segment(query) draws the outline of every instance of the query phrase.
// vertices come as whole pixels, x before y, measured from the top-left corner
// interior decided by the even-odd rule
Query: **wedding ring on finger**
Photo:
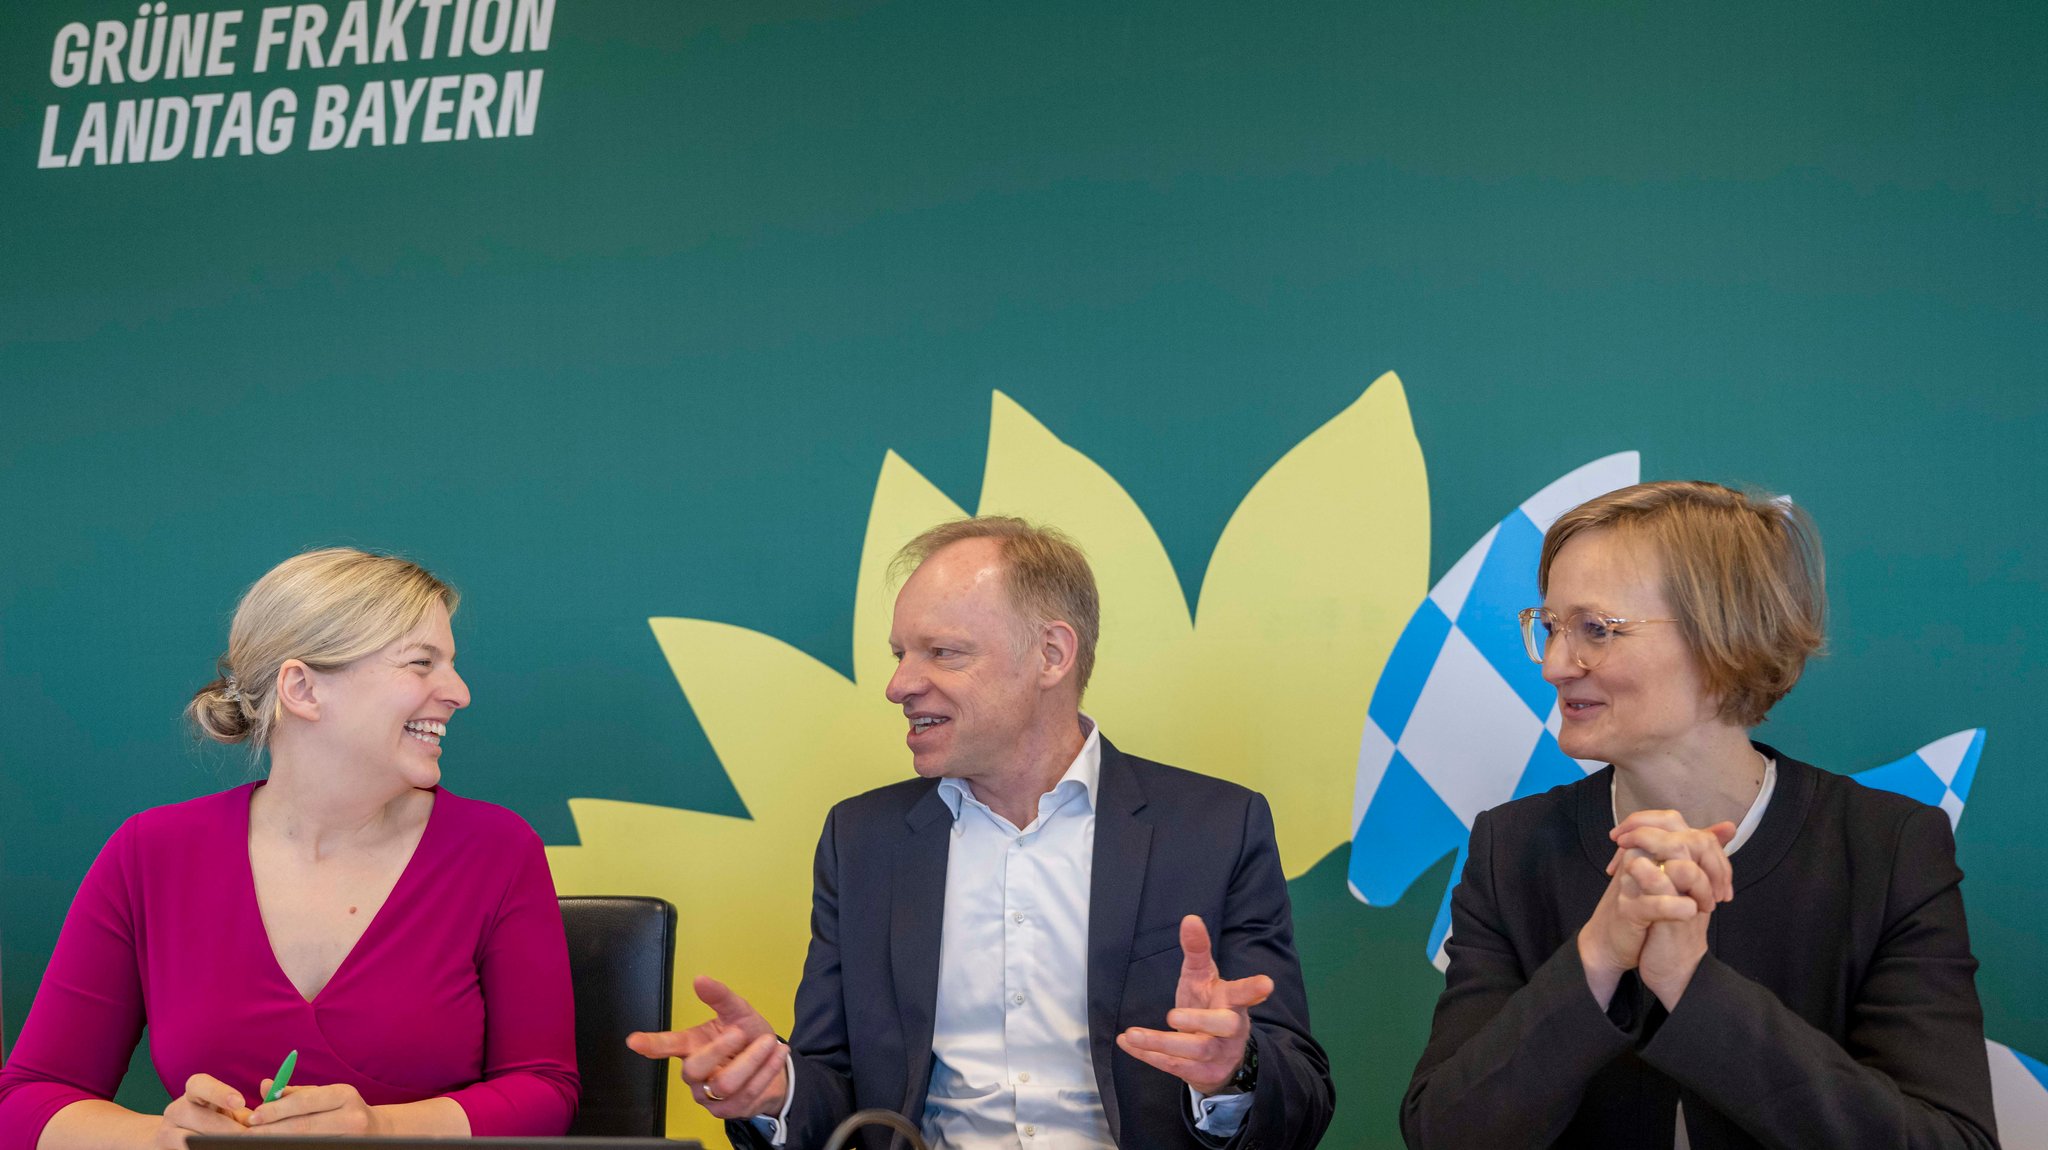
[[[713,1091],[708,1082],[702,1084],[702,1089],[707,1100],[715,1102],[721,1102],[725,1100],[724,1096],[720,1095]]]

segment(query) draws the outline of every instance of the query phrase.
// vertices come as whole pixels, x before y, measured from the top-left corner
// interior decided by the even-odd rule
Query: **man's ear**
[[[311,668],[301,660],[286,660],[279,670],[276,685],[276,700],[281,709],[304,721],[317,721],[320,717],[319,693],[315,675]]]
[[[1042,689],[1049,689],[1071,678],[1075,674],[1079,647],[1077,634],[1072,626],[1064,621],[1055,620],[1041,625],[1038,648],[1041,660],[1040,683]]]

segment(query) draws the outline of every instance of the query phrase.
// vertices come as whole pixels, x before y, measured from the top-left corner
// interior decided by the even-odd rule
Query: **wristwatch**
[[[1257,1082],[1258,1060],[1255,1034],[1248,1035],[1243,1059],[1235,1074],[1225,1087],[1226,1092],[1231,1091],[1245,1093],[1253,1092]]]

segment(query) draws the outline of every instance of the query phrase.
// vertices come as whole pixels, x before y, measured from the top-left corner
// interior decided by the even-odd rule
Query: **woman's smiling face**
[[[454,644],[446,606],[434,604],[415,628],[386,647],[339,670],[321,675],[319,737],[336,751],[374,773],[380,766],[395,772],[407,785],[421,789],[438,784],[441,743],[450,716],[471,701],[468,688],[454,667]]]
[[[1722,726],[1717,700],[1706,690],[1699,666],[1676,623],[1618,627],[1602,651],[1585,661],[1598,663],[1590,669],[1579,666],[1577,648],[1561,634],[1547,644],[1542,674],[1559,692],[1561,720],[1558,742],[1566,754],[1578,759],[1627,764],[1647,759],[1689,741],[1707,726]],[[1583,611],[1627,620],[1670,620],[1676,615],[1665,593],[1662,566],[1652,553],[1605,528],[1574,535],[1558,552],[1550,567],[1544,607],[1564,619]]]

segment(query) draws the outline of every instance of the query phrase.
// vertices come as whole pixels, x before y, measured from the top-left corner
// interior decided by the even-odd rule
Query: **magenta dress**
[[[48,1119],[74,1101],[112,1098],[146,1023],[154,1067],[173,1097],[193,1073],[211,1073],[255,1101],[260,1080],[273,1074],[287,1051],[299,1051],[294,1084],[352,1084],[372,1106],[449,1096],[464,1108],[474,1135],[548,1136],[566,1131],[578,1102],[572,997],[563,925],[541,842],[511,811],[439,790],[416,851],[368,929],[315,1000],[305,1000],[280,969],[261,920],[248,856],[249,806],[256,784],[140,813],[117,829],[81,884],[18,1042],[0,1069],[0,1150],[34,1150]]]

